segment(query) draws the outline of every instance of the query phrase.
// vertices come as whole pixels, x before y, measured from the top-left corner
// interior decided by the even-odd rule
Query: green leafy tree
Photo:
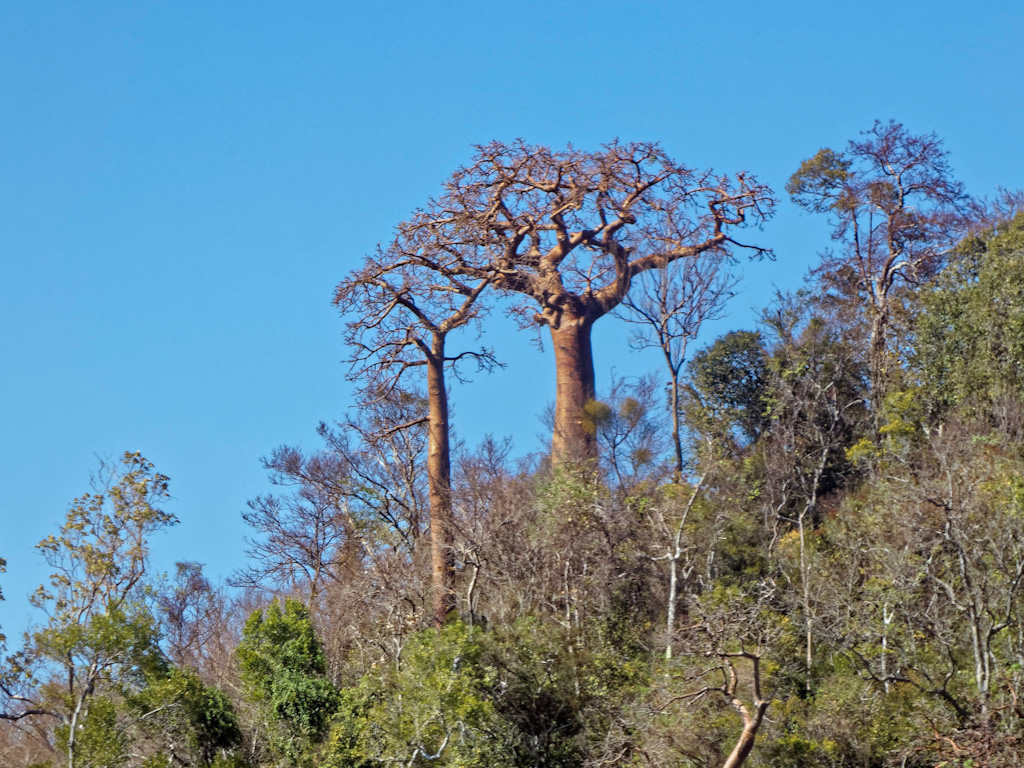
[[[696,354],[690,364],[691,394],[708,417],[723,424],[749,441],[755,441],[769,424],[769,357],[760,333],[755,331],[733,331],[719,338],[709,347]]]
[[[357,686],[345,692],[345,702],[330,736],[323,764],[324,768],[364,765],[393,764],[414,768],[420,766],[483,768],[511,766],[513,754],[510,727],[499,715],[488,695],[499,684],[495,669],[484,662],[483,632],[454,620],[438,630],[424,630],[411,637],[398,664],[377,665],[364,676]]]
[[[92,492],[74,500],[58,533],[43,540],[38,547],[53,571],[48,584],[35,592],[32,603],[47,614],[46,622],[26,635],[24,650],[5,662],[0,672],[3,720],[27,722],[58,750],[52,757],[71,768],[180,764],[190,766],[230,765],[240,734],[230,704],[221,692],[207,688],[191,673],[173,668],[160,647],[160,632],[154,609],[158,583],[148,572],[149,536],[177,520],[159,506],[168,499],[168,480],[138,453],[125,453],[118,465],[103,465]]]
[[[74,500],[59,533],[45,538],[37,547],[53,570],[48,585],[41,586],[31,598],[34,605],[47,613],[47,621],[26,636],[25,649],[5,665],[2,687],[4,716],[9,720],[42,715],[56,720],[65,736],[62,741],[68,767],[111,762],[111,755],[87,757],[94,747],[79,743],[79,737],[104,730],[113,704],[92,708],[92,702],[144,683],[145,677],[165,665],[157,645],[158,629],[147,604],[148,537],[177,520],[158,506],[168,498],[167,477],[155,471],[153,465],[138,453],[125,453],[119,465],[103,465],[93,492]]]
[[[265,609],[254,612],[245,625],[241,642],[236,651],[240,666],[242,682],[249,698],[260,705],[268,722],[272,742],[271,747],[276,756],[297,763],[308,763],[339,703],[339,691],[326,677],[327,664],[321,643],[315,633],[308,608],[298,601],[287,599],[282,606],[279,602],[272,603]]]
[[[136,744],[148,744],[152,763],[204,766],[234,766],[243,763],[237,752],[242,736],[238,719],[230,700],[224,692],[205,685],[194,672],[175,668],[162,675],[152,677],[144,688],[127,698],[123,705],[132,723],[131,733]]]
[[[943,419],[958,405],[966,416],[1000,421],[1021,436],[1021,382],[1024,377],[1024,215],[1018,215],[1014,220],[1002,223],[986,236],[973,237],[963,241],[948,267],[935,280],[935,290],[923,293],[923,307],[917,323],[914,365],[932,420]]]

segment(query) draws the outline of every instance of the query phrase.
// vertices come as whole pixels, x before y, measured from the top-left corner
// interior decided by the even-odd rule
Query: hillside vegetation
[[[800,291],[778,295],[756,324],[696,347],[702,322],[726,314],[740,229],[771,214],[771,191],[748,176],[701,175],[666,159],[656,145],[610,145],[597,153],[490,144],[337,291],[347,322],[361,406],[351,422],[320,426],[320,451],[279,447],[264,462],[277,492],[249,502],[250,561],[227,585],[211,585],[197,564],[184,562],[168,577],[148,568],[148,538],[176,520],[165,509],[170,482],[139,453],[103,468],[95,489],[71,503],[64,526],[38,545],[54,575],[34,596],[39,623],[0,667],[0,764],[75,768],[183,766],[370,768],[644,768],[1017,766],[1024,747],[1024,220],[1013,194],[987,205],[967,198],[952,178],[939,140],[880,122],[842,151],[822,150],[802,164],[786,188],[795,201],[833,223],[833,242]],[[560,338],[608,313],[635,324],[637,345],[661,349],[667,366],[593,396],[593,356],[582,330],[559,359],[559,399],[551,417],[553,454],[512,460],[509,441],[490,439],[471,449],[449,439],[446,375],[473,361],[486,368],[500,360],[500,349],[459,346],[487,324],[487,312],[508,307]]]

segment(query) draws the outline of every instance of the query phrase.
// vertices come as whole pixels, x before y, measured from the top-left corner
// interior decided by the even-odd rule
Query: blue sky
[[[47,575],[32,546],[59,526],[70,500],[84,491],[99,458],[138,449],[172,478],[170,507],[182,524],[154,542],[157,566],[169,570],[178,559],[203,561],[216,579],[243,564],[244,502],[267,488],[258,458],[283,442],[316,448],[315,424],[343,417],[351,402],[344,372],[343,324],[330,302],[333,286],[471,154],[470,145],[500,138],[590,148],[613,138],[660,141],[673,157],[697,166],[752,171],[779,190],[802,159],[824,146],[840,147],[877,119],[898,118],[915,132],[936,131],[944,140],[956,173],[976,195],[1024,185],[1024,6],[1013,2],[648,2],[361,3],[137,2],[45,3],[12,0],[0,5],[0,534],[0,555],[7,558],[0,626],[15,636],[32,616],[25,597]],[[527,336],[498,321],[488,337],[509,368],[456,390],[456,429],[472,443],[488,432],[514,435],[519,451],[537,449],[538,415],[554,393],[550,355],[534,350]],[[743,291],[716,332],[746,326],[774,287],[795,287],[828,239],[825,224],[785,203],[758,239],[777,250],[776,262],[744,265]],[[597,368],[629,375],[654,369],[657,361],[629,353],[620,326],[610,317],[598,325]]]

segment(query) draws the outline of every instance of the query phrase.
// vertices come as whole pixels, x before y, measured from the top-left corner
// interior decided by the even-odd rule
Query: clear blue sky
[[[518,2],[265,3],[261,2],[46,2],[9,0],[0,7],[0,553],[8,559],[0,626],[15,636],[31,616],[25,595],[47,576],[32,546],[59,526],[69,501],[86,490],[97,459],[139,449],[170,477],[180,526],[155,541],[157,565],[168,570],[178,558],[204,562],[216,579],[243,563],[244,501],[267,488],[258,458],[282,442],[316,448],[316,422],[343,417],[350,402],[343,367],[342,324],[330,303],[332,287],[482,143],[495,138],[591,148],[612,138],[660,141],[676,159],[725,171],[750,170],[780,190],[800,160],[824,146],[840,147],[877,118],[902,120],[913,132],[935,131],[944,139],[957,174],[975,194],[1024,185],[1024,5],[1009,1],[696,3]],[[456,391],[456,429],[473,443],[486,432],[514,435],[520,451],[536,449],[537,415],[552,396],[551,360],[506,325],[488,337],[510,368]],[[777,249],[777,262],[750,266],[733,314],[718,330],[750,325],[750,307],[765,302],[773,286],[795,286],[828,239],[824,224],[784,203],[760,240]],[[627,352],[613,318],[598,325],[597,369],[639,374],[656,364]]]

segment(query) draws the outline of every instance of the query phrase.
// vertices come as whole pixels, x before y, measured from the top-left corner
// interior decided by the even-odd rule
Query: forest
[[[349,420],[320,424],[318,451],[278,446],[263,461],[275,492],[253,498],[243,516],[250,530],[248,563],[225,584],[213,583],[195,561],[161,574],[150,565],[149,540],[178,521],[166,510],[171,482],[139,451],[100,466],[92,488],[70,502],[63,526],[37,545],[53,576],[32,595],[36,623],[18,643],[0,634],[0,765],[37,767],[398,768],[999,768],[1019,765],[1024,746],[1024,194],[1000,189],[987,198],[968,197],[940,139],[893,122],[877,122],[843,147],[809,154],[778,192],[751,175],[693,168],[668,156],[659,144],[613,142],[596,150],[486,143],[334,289],[358,404]],[[555,361],[554,402],[544,418],[551,450],[520,458],[500,436],[469,447],[454,439],[453,380],[484,388],[503,351],[488,342],[488,322],[502,314],[538,335]],[[745,261],[775,257],[761,230],[782,193],[832,229],[801,289],[776,295],[755,324],[706,341],[701,328],[725,317]],[[662,369],[623,377],[599,393],[595,371],[611,367],[590,341],[596,322],[627,324],[634,346],[656,351]]]

